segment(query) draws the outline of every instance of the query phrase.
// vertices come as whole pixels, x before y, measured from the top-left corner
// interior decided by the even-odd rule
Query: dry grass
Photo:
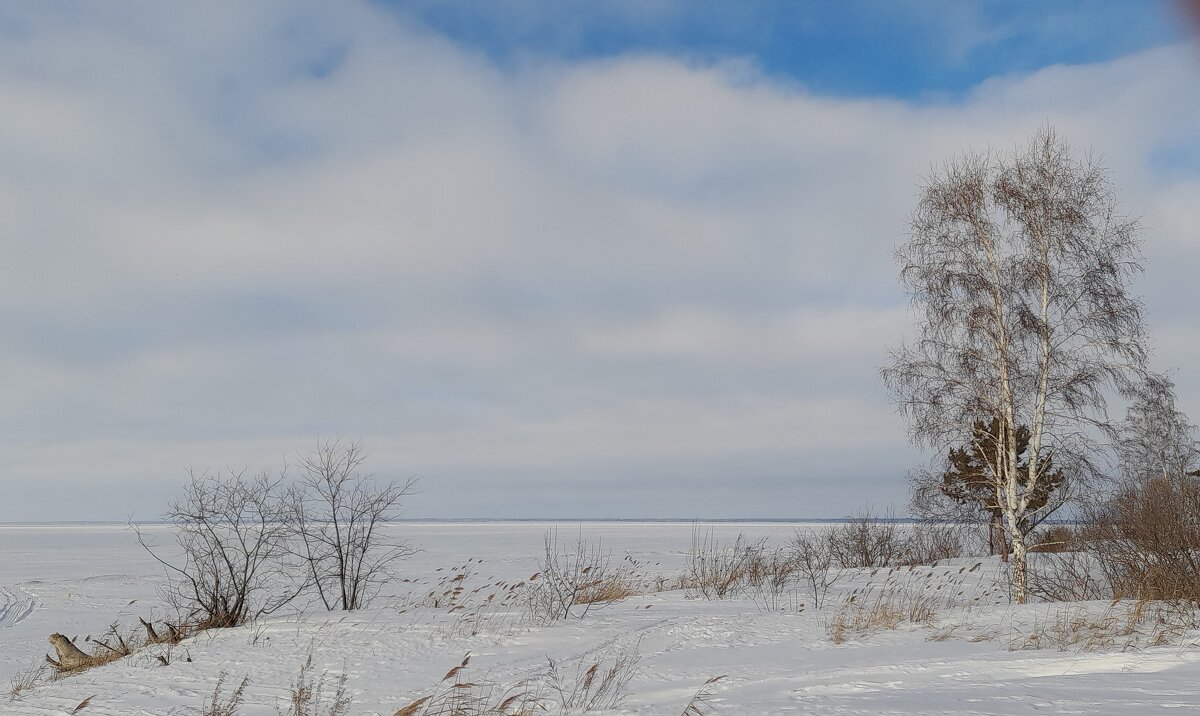
[[[395,712],[394,716],[532,716],[539,711],[539,700],[535,685],[523,684],[507,689],[485,681],[473,681],[469,676],[469,664],[470,658],[468,654],[459,665],[449,670],[431,694],[415,700]]]
[[[12,677],[10,684],[10,700],[16,700],[28,690],[52,680],[53,676],[49,669],[49,665],[44,662],[40,662],[34,665],[19,671]]]
[[[583,605],[602,604],[640,595],[646,593],[640,582],[627,574],[615,574],[599,580],[594,580],[584,585],[576,600],[576,604]]]
[[[1010,639],[1009,650],[1029,650],[1052,649],[1087,653],[1096,652],[1125,651],[1146,647],[1179,644],[1185,634],[1200,628],[1200,616],[1194,603],[1182,601],[1158,601],[1140,599],[1136,600],[1114,600],[1105,608],[1098,612],[1088,609],[1086,605],[1063,606],[1034,621],[1027,633]]]
[[[962,565],[957,568],[939,568],[895,567],[871,571],[870,577],[882,576],[883,580],[856,589],[845,596],[833,615],[825,622],[827,636],[837,644],[855,635],[865,635],[877,631],[894,629],[906,624],[931,627],[944,610],[968,610],[986,604],[998,587],[986,584],[967,585],[972,575],[983,566],[981,561],[972,566]],[[948,633],[931,639],[948,638]]]
[[[550,660],[543,680],[557,697],[560,713],[588,712],[618,708],[625,695],[627,685],[634,675],[640,656],[639,647],[637,643],[621,648],[612,648],[590,661],[578,660],[573,671],[564,670],[557,662]]]
[[[685,707],[680,716],[706,716],[714,712],[715,708],[711,700],[714,696],[716,683],[726,678],[724,674],[709,679],[701,686]]]
[[[227,696],[222,694],[228,676],[227,672],[222,671],[219,675],[217,682],[212,693],[202,709],[201,716],[235,716],[244,699],[246,690],[249,684],[249,676],[243,677],[238,686]]]
[[[316,677],[314,670],[314,656],[310,650],[305,661],[300,667],[298,674],[289,691],[290,696],[287,710],[276,709],[279,716],[346,716],[352,703],[346,688],[347,677],[344,673],[334,681],[332,693],[326,689],[326,672]]]
[[[507,689],[493,682],[472,678],[469,654],[458,665],[449,670],[432,693],[414,700],[395,712],[392,716],[531,716],[538,714],[557,713],[561,715],[617,709],[623,699],[639,658],[638,648],[636,644],[622,648],[613,648],[592,659],[575,661],[567,665],[549,659],[546,670]],[[707,705],[704,691],[700,700]]]
[[[428,591],[418,598],[397,607],[400,614],[416,607],[441,611],[450,617],[443,627],[446,637],[477,636],[483,634],[501,635],[513,633],[527,616],[528,596],[526,592],[528,580],[512,581],[481,575],[482,560],[472,557],[460,564],[437,571],[442,574]],[[420,580],[403,579],[402,583],[419,584]]]

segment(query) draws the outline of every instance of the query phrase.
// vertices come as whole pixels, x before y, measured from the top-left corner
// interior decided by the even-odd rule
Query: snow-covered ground
[[[246,675],[250,680],[240,715],[276,714],[309,653],[329,686],[344,673],[353,714],[390,714],[431,691],[470,652],[469,681],[510,687],[536,678],[544,691],[549,658],[569,682],[576,668],[622,655],[638,655],[621,706],[608,713],[677,715],[708,679],[724,676],[709,687],[712,714],[1109,714],[1194,713],[1200,710],[1200,655],[1191,632],[1164,635],[1151,614],[1135,625],[1120,608],[1104,603],[1009,606],[997,562],[970,558],[910,569],[858,571],[838,583],[822,610],[814,607],[810,593],[796,586],[769,603],[749,597],[709,601],[680,590],[648,593],[591,610],[585,617],[544,626],[530,622],[522,610],[487,609],[482,603],[498,584],[526,580],[537,568],[547,523],[421,523],[394,527],[423,551],[403,562],[401,576],[368,611],[345,613],[281,614],[240,629],[209,631],[170,649],[156,645],[118,662],[23,691],[14,699],[0,692],[1,714],[65,714],[89,698],[82,715],[198,714],[224,672],[226,694]],[[47,653],[49,633],[100,634],[113,622],[136,623],[137,616],[166,614],[156,595],[162,570],[140,550],[133,535],[121,526],[0,526],[0,678],[4,683]],[[674,578],[685,569],[694,527],[675,523],[558,524],[560,538],[599,540],[619,558],[627,554],[644,564],[643,572]],[[900,607],[928,606],[936,612],[931,622],[857,631],[844,604],[851,595],[866,609],[884,592]],[[741,533],[781,544],[791,536],[792,524],[721,524],[712,527],[721,539]],[[421,606],[421,599],[459,573],[465,608]]]

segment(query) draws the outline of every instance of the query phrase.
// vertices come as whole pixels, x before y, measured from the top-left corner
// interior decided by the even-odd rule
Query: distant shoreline
[[[762,518],[758,517],[716,518],[703,517],[691,518],[653,518],[564,517],[508,518],[431,518],[397,519],[390,524],[509,524],[566,523],[689,524],[693,523],[718,524],[815,524],[844,523],[855,519],[846,517],[832,518]],[[0,522],[0,527],[109,526],[126,526],[129,521],[87,521],[70,520],[66,521],[24,521]],[[920,522],[917,518],[899,517],[879,521],[903,524]],[[154,520],[134,522],[140,525],[166,525],[170,523]]]

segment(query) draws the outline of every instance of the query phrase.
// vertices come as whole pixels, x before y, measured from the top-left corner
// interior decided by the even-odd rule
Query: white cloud
[[[1184,47],[989,82],[962,103],[930,105],[824,98],[756,76],[743,65],[698,66],[657,56],[499,71],[481,58],[358,4],[280,4],[167,13],[144,5],[120,6],[112,15],[76,17],[26,6],[23,37],[0,50],[0,221],[5,259],[0,265],[0,324],[9,340],[0,367],[9,379],[0,424],[8,460],[0,468],[0,489],[21,497],[0,507],[0,519],[109,518],[154,514],[188,465],[275,465],[322,434],[360,435],[376,455],[376,473],[426,478],[409,514],[826,515],[852,511],[867,493],[878,504],[903,501],[902,471],[915,459],[874,373],[907,320],[890,261],[922,173],[941,158],[966,147],[1009,146],[1049,119],[1078,144],[1104,153],[1129,209],[1149,225],[1150,275],[1194,257],[1195,182],[1148,165],[1149,154],[1187,134],[1197,106],[1196,64]],[[1149,282],[1154,318],[1175,326],[1160,355],[1166,365],[1182,365],[1197,342],[1180,320],[1188,287]],[[614,500],[604,486],[638,485],[636,506]],[[1200,398],[1182,397],[1200,417]]]

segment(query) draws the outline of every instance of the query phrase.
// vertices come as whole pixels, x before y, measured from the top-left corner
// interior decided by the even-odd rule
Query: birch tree
[[[1115,391],[1126,393],[1145,369],[1146,337],[1139,299],[1130,293],[1131,280],[1141,271],[1138,224],[1120,214],[1106,172],[1093,158],[1078,155],[1047,126],[1024,146],[1007,153],[964,154],[947,162],[926,180],[910,222],[911,239],[896,252],[901,281],[918,319],[916,335],[891,351],[891,363],[881,371],[917,445],[940,451],[977,442],[976,421],[999,420],[995,444],[973,446],[985,457],[1012,553],[1013,597],[1018,604],[1027,601],[1027,539],[1039,511],[1035,497],[1052,471],[1063,470],[1065,491],[1096,475],[1101,444],[1115,441],[1115,431],[1107,415],[1107,398]],[[1028,426],[1028,453],[1022,463],[1017,455],[1019,426]]]
[[[1142,481],[1157,478],[1174,482],[1185,482],[1190,478],[1200,475],[1200,446],[1196,439],[1196,427],[1192,425],[1187,415],[1178,408],[1174,384],[1168,376],[1154,374],[1146,377],[1136,388],[1124,419],[1120,425],[1119,454],[1122,471],[1127,481]]]

